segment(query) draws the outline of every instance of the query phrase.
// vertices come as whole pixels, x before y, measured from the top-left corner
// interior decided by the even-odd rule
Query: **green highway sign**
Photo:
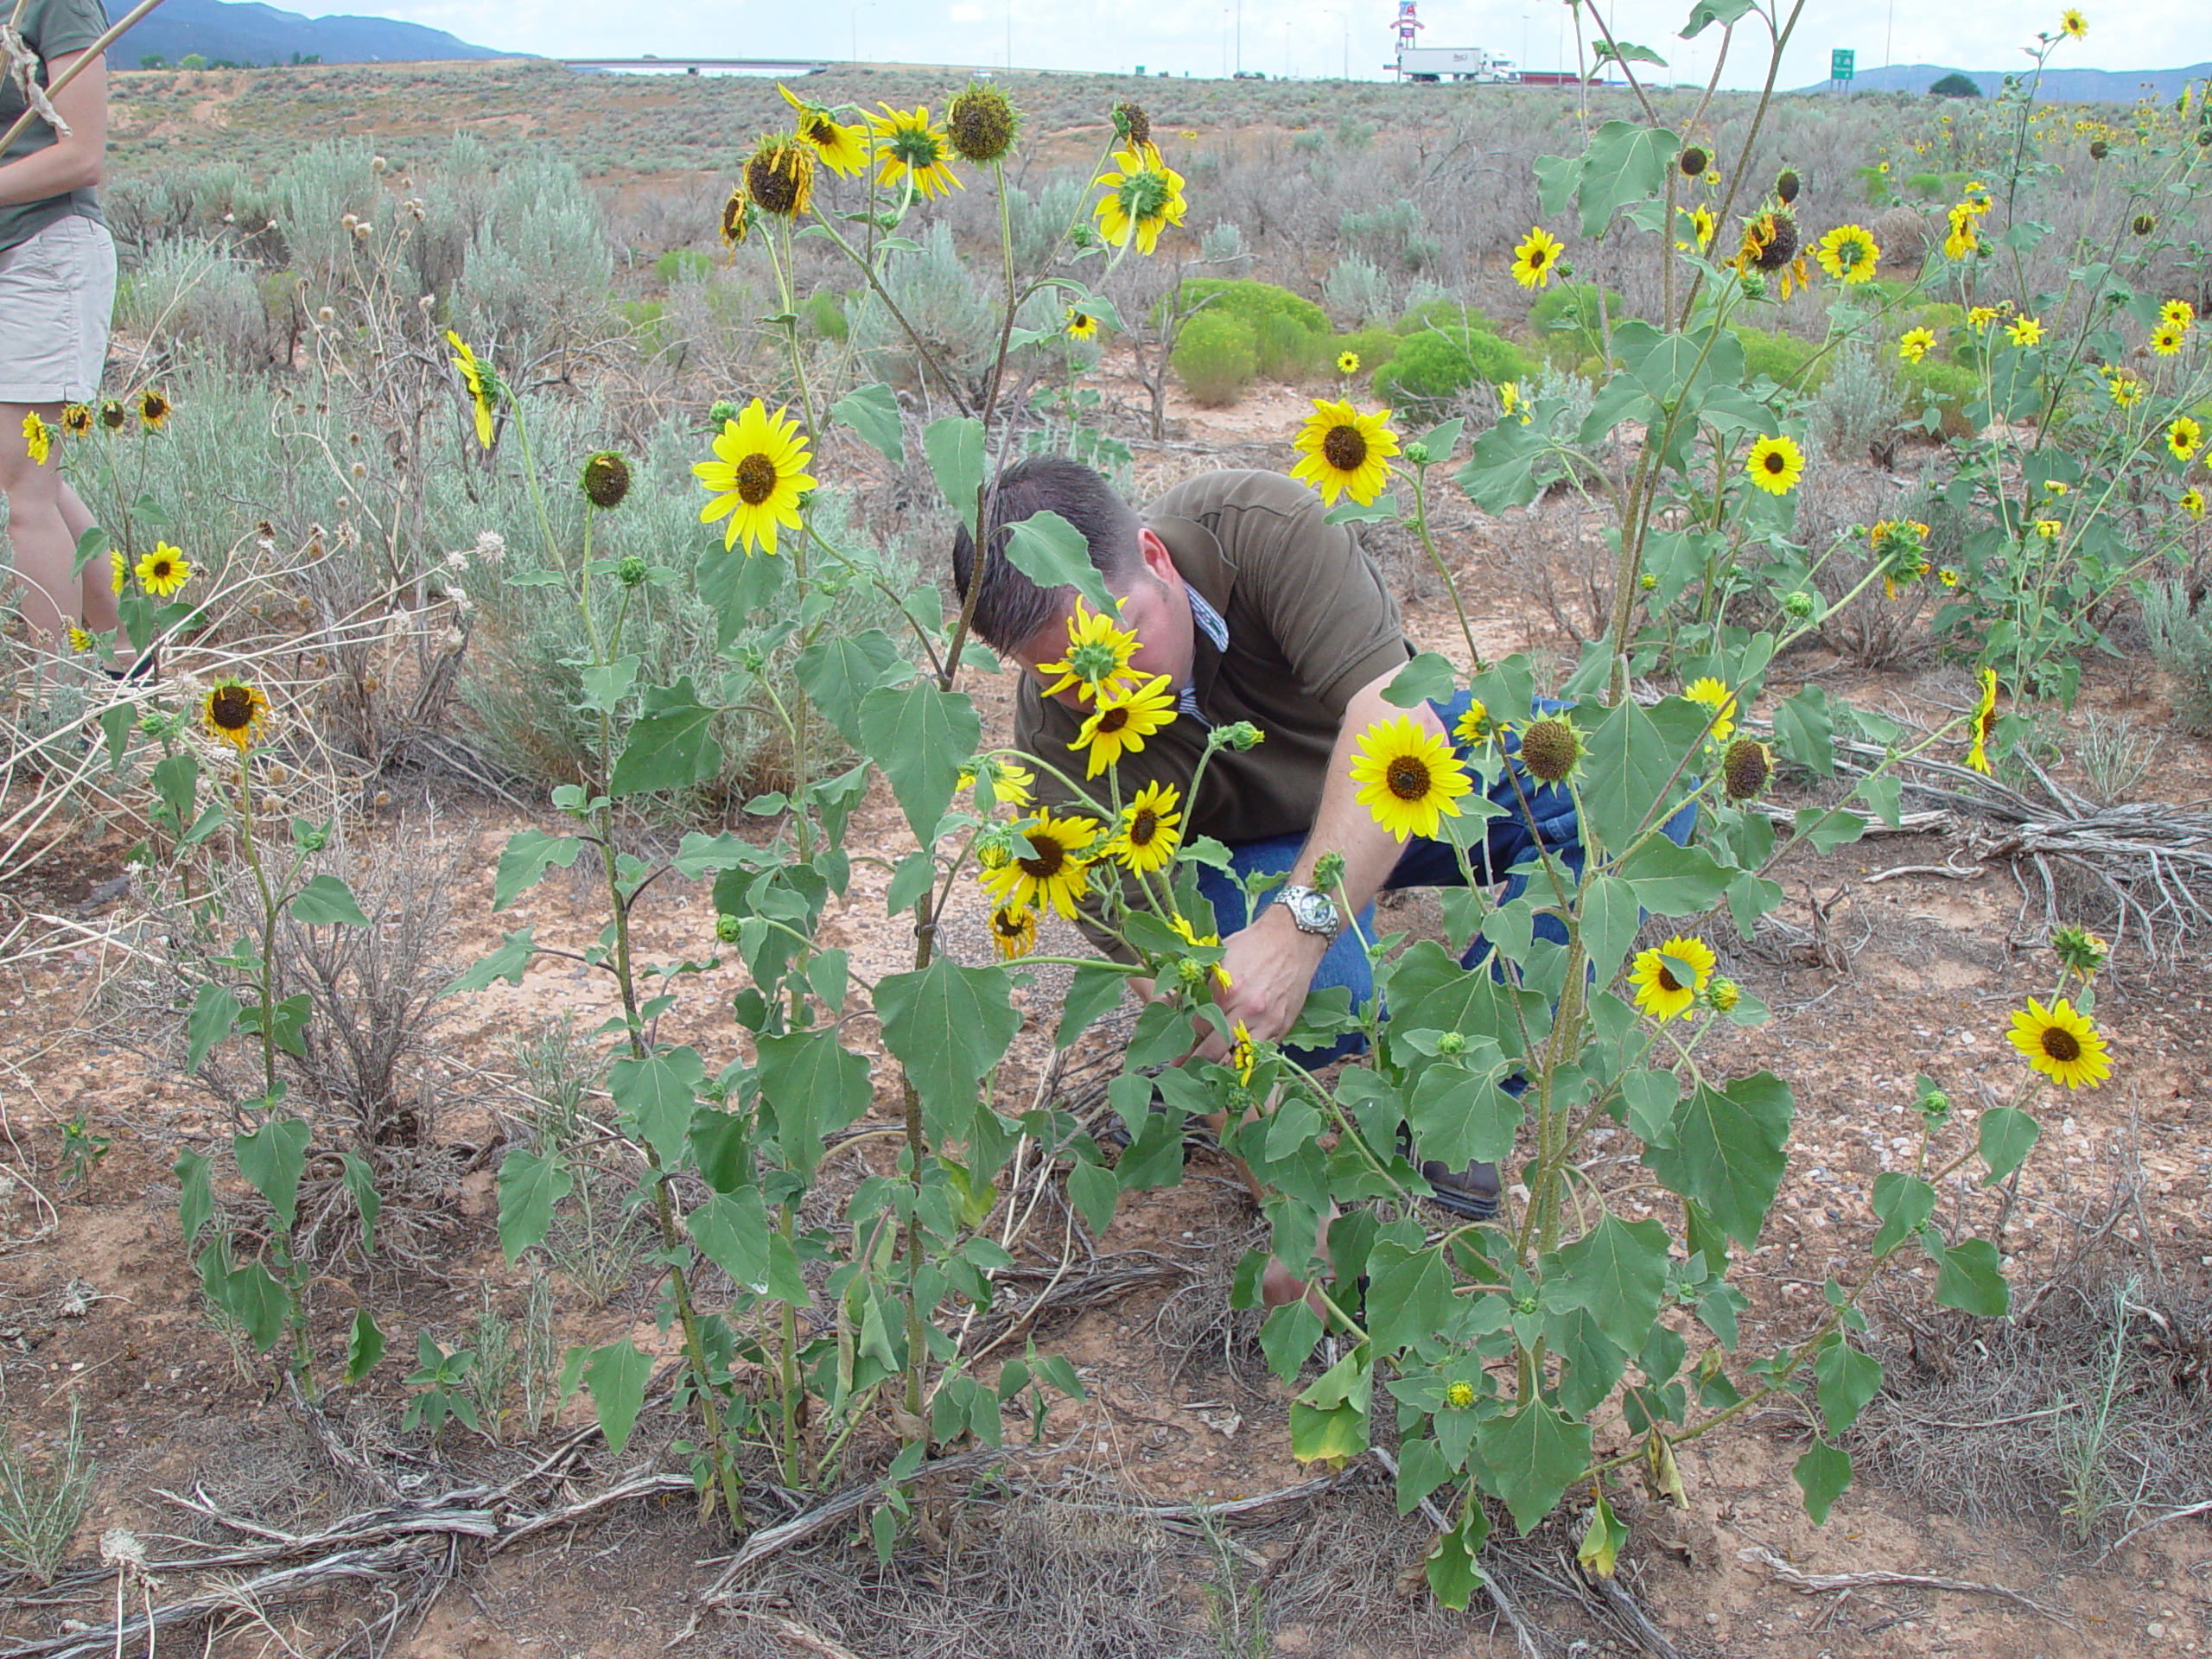
[[[1855,51],[1851,49],[1832,49],[1830,79],[1837,80],[1849,80],[1854,78]]]

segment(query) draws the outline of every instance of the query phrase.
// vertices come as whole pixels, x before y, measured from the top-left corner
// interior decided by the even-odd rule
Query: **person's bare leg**
[[[111,568],[105,559],[96,559],[86,565],[78,584],[81,626],[93,633],[111,631],[120,626]],[[71,560],[85,533],[95,525],[95,517],[65,480],[60,485],[58,506],[69,541]],[[126,642],[118,642],[123,662],[128,662],[130,654]]]
[[[35,412],[54,429],[58,445],[60,404],[29,405],[0,403],[0,493],[8,496],[8,532],[14,552],[14,568],[21,591],[18,601],[35,647],[58,653],[66,649],[66,631],[76,616],[64,611],[64,605],[79,599],[79,585],[70,579],[75,538],[64,515],[61,499],[67,488],[61,480],[57,458],[50,454],[43,465],[33,464],[22,429],[25,416]]]

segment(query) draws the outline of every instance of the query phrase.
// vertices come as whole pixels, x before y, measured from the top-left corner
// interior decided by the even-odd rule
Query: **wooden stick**
[[[111,27],[80,54],[62,74],[44,90],[49,100],[67,87],[78,74],[99,58],[114,41],[162,3],[162,0],[143,0],[119,22]],[[35,107],[28,107],[0,138],[0,155],[3,153],[37,114]]]
[[[1765,1565],[1775,1576],[1808,1593],[1872,1586],[1908,1587],[1996,1596],[2016,1603],[2042,1617],[2072,1629],[2079,1626],[2070,1616],[2041,1604],[2023,1592],[1999,1585],[1883,1570],[1845,1573],[1815,1574],[1804,1573],[1763,1547],[1755,1545],[1738,1550],[1738,1559]]]

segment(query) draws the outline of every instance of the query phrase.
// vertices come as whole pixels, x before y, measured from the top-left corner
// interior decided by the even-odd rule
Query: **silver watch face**
[[[1339,925],[1336,905],[1327,895],[1313,888],[1300,887],[1288,891],[1284,899],[1290,909],[1294,921],[1302,930],[1311,932],[1334,934]]]

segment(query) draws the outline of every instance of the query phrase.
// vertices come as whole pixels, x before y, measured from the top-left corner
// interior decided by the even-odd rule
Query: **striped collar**
[[[1229,641],[1228,626],[1220,613],[1193,588],[1185,582],[1185,589],[1195,626],[1211,643],[1217,652],[1226,652]],[[1186,684],[1179,693],[1178,702],[1179,712],[1193,719],[1210,728],[1211,725],[1198,706],[1194,685]]]

